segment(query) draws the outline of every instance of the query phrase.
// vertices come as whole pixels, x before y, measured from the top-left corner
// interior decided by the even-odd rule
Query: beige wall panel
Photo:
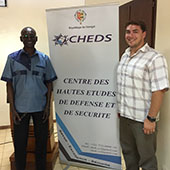
[[[157,154],[158,156],[159,170],[169,170],[170,168],[170,160],[169,162],[170,154],[170,106],[170,91],[169,91],[167,92],[166,92],[162,107],[161,109],[160,120],[158,124],[158,144],[157,142],[158,147]],[[169,11],[170,1],[168,0],[156,0],[158,1],[157,10],[157,15],[156,34],[156,49],[158,50],[166,57],[168,64],[169,69],[168,70],[170,76],[170,41],[169,43],[170,35],[170,22],[169,24],[170,18],[170,9]]]
[[[85,0],[85,4],[88,5],[100,4],[105,3],[117,3],[121,4],[121,5],[130,1],[132,0]]]

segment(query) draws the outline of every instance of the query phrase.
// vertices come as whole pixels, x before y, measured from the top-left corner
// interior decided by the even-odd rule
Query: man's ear
[[[143,37],[145,40],[146,36],[146,32],[147,31],[143,32]]]
[[[21,35],[20,37],[20,41],[23,42],[22,37]]]

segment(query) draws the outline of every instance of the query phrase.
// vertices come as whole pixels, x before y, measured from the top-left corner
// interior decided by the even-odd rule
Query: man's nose
[[[127,35],[131,37],[134,35],[133,32],[131,32]]]
[[[28,40],[31,40],[33,38],[30,36],[28,36]]]

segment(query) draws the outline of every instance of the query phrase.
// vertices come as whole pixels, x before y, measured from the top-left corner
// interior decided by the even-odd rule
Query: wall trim
[[[10,125],[5,125],[7,126],[0,126],[0,130],[5,129],[9,129],[10,127]]]

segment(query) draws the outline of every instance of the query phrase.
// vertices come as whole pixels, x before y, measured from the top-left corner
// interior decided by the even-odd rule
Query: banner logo
[[[68,45],[68,43],[73,43],[71,44],[80,43],[92,43],[107,42],[105,43],[112,41],[112,35],[113,34],[109,33],[105,35],[101,34],[92,35],[94,34],[86,35],[72,35],[70,36],[66,35],[62,35],[61,33],[57,36],[58,35],[54,35],[54,37],[53,41],[54,41],[56,46],[58,45],[62,46],[64,45]]]
[[[74,15],[75,18],[81,25],[82,23],[86,18],[86,14],[87,15],[85,11],[80,9],[81,10],[76,11],[76,13]]]
[[[55,45],[61,45],[59,46],[68,45],[67,40],[68,42],[68,39],[66,35],[59,34],[58,36],[55,35],[53,40],[55,43]]]

